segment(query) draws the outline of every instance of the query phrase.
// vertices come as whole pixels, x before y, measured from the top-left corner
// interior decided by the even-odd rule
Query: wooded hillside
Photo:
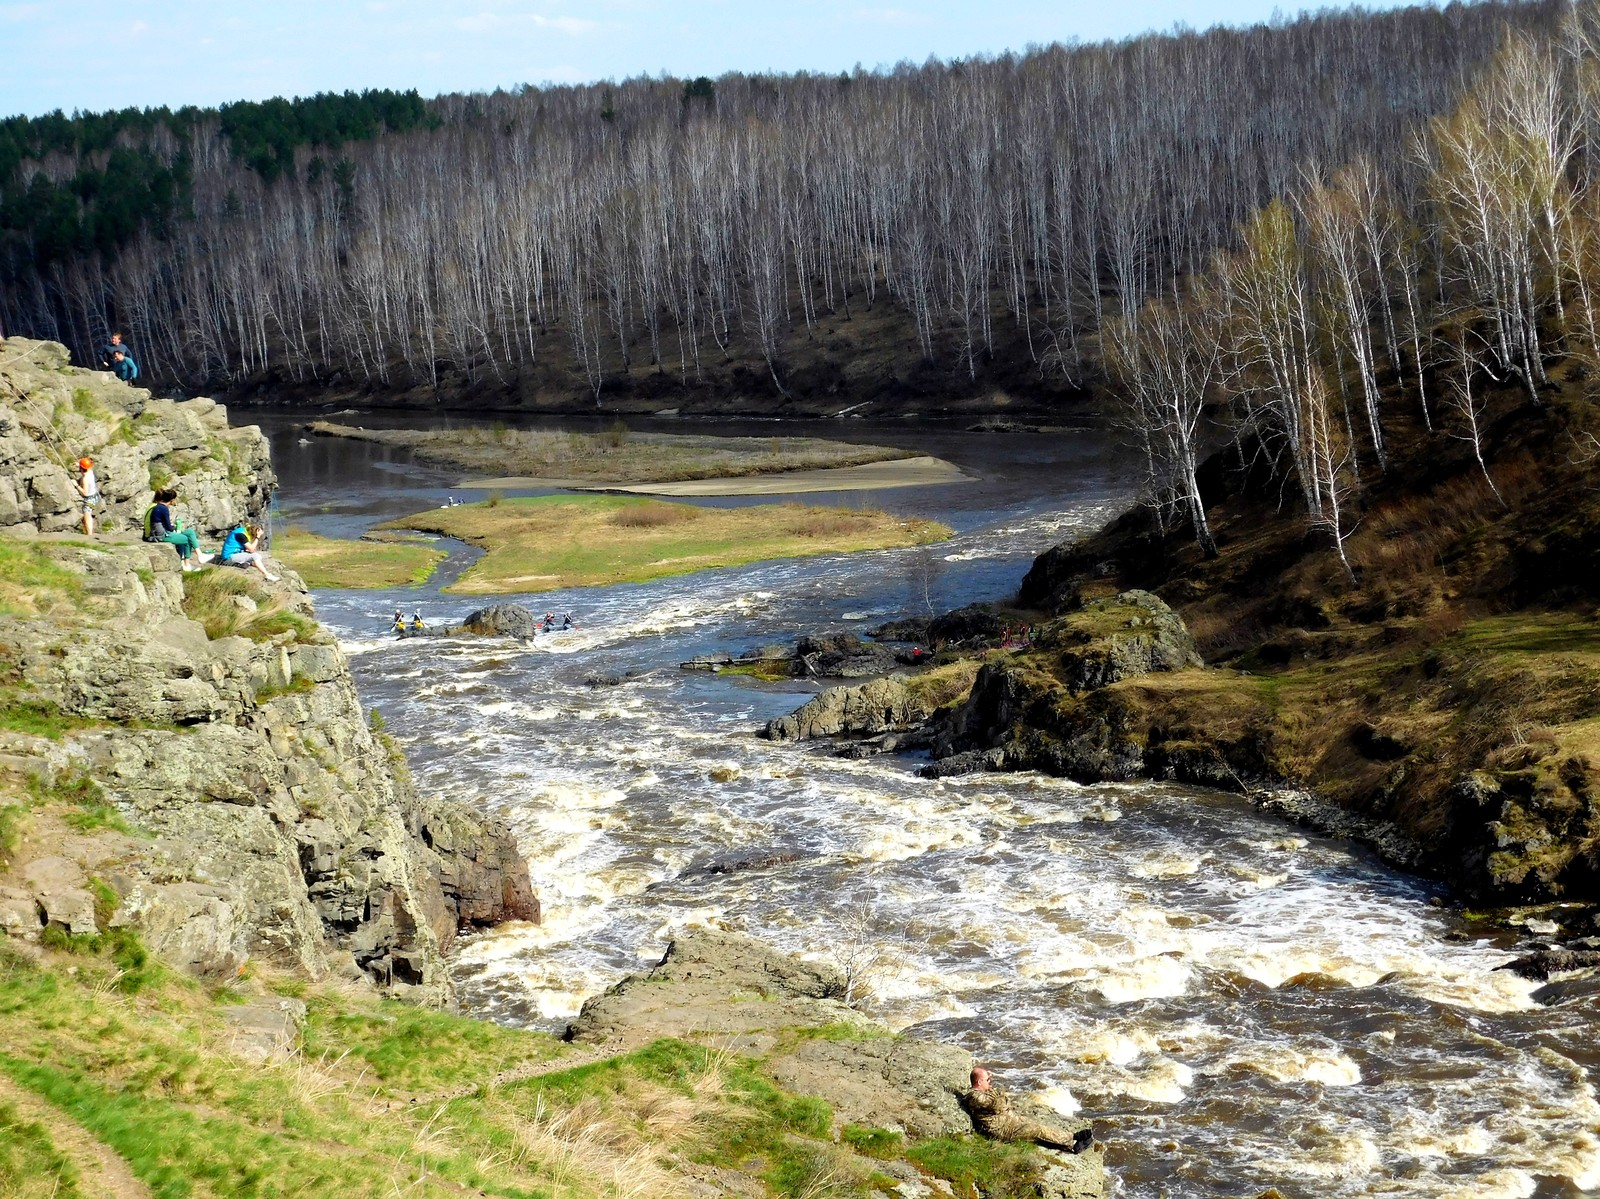
[[[1350,9],[1271,26],[1170,35],[845,76],[740,76],[539,89],[434,99],[385,93],[194,110],[5,122],[0,131],[0,318],[7,330],[62,340],[88,356],[112,323],[128,331],[148,376],[177,383],[344,379],[391,389],[456,383],[604,396],[646,377],[689,388],[742,366],[737,385],[779,396],[808,387],[850,392],[849,372],[817,349],[823,328],[874,314],[874,337],[903,339],[910,357],[957,389],[977,387],[997,367],[1024,383],[1057,388],[1099,368],[1086,338],[1108,312],[1133,311],[1174,277],[1197,273],[1257,207],[1292,190],[1309,164],[1369,160],[1376,181],[1407,212],[1429,176],[1415,155],[1416,135],[1431,117],[1451,110],[1512,29],[1550,36],[1566,6],[1543,0],[1365,13]]]

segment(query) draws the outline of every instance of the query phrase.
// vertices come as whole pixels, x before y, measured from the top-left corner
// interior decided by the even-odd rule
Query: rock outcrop
[[[932,700],[920,694],[901,677],[891,676],[872,680],[857,687],[838,687],[825,690],[789,715],[769,722],[763,734],[768,740],[791,741],[845,735],[868,736],[910,728],[927,719],[935,709]]]
[[[683,670],[717,673],[730,670],[766,678],[807,678],[867,679],[887,674],[902,666],[917,664],[924,658],[924,650],[904,647],[893,648],[864,641],[853,633],[801,636],[792,648],[781,645],[762,646],[737,655],[725,654],[702,655],[681,664]]]
[[[1089,604],[1071,617],[1045,626],[1037,641],[1038,648],[1059,651],[1058,677],[1076,692],[1095,690],[1126,679],[1154,672],[1170,672],[1203,665],[1194,641],[1180,617],[1163,601],[1147,591],[1129,590],[1109,599]]]
[[[158,955],[200,973],[224,973],[260,955],[318,976],[341,971],[435,1002],[448,994],[442,959],[460,927],[539,917],[527,870],[506,827],[458,804],[425,803],[410,785],[397,750],[368,730],[343,654],[303,617],[281,632],[208,638],[205,627],[184,613],[184,576],[167,547],[141,544],[88,546],[40,542],[58,568],[94,584],[94,594],[71,620],[0,618],[0,657],[9,691],[78,725],[60,744],[16,733],[0,734],[0,765],[14,775],[90,779],[143,837],[104,879],[119,894],[121,918],[138,926]],[[275,592],[258,592],[256,614],[305,611],[310,602],[290,575]],[[80,921],[63,907],[51,920],[77,932]],[[36,890],[63,900],[76,889],[53,884]]]
[[[775,1081],[788,1090],[825,1099],[833,1110],[835,1124],[891,1129],[915,1138],[971,1134],[974,1125],[960,1103],[974,1062],[969,1052],[954,1046],[896,1035],[838,1000],[845,990],[842,978],[829,967],[797,959],[745,935],[692,929],[677,936],[655,968],[628,978],[585,1003],[566,1039],[620,1050],[664,1037],[698,1040],[709,1038],[729,1050],[762,1057]],[[1082,1199],[1099,1199],[1108,1192],[1102,1154],[1096,1151],[1073,1157],[1046,1155],[1037,1193]]]
[[[12,337],[0,355],[0,535],[71,530],[80,526],[81,512],[75,465],[80,457],[92,458],[102,494],[96,525],[109,532],[138,530],[155,486],[170,485],[180,490],[179,509],[204,536],[217,537],[238,520],[258,518],[267,508],[276,485],[266,439],[255,426],[229,427],[226,409],[207,398],[178,401],[156,398],[148,391],[122,383],[111,374],[71,367],[63,345]]]
[[[63,852],[29,843],[0,877],[0,923],[12,936],[37,937],[49,926],[72,936],[132,925],[158,956],[201,974],[226,974],[259,956],[315,976],[344,974],[429,1003],[449,998],[443,958],[460,929],[540,915],[527,870],[507,826],[461,805],[418,796],[397,747],[369,729],[342,652],[315,623],[310,597],[292,571],[272,585],[255,573],[220,567],[183,575],[174,549],[134,538],[153,483],[179,479],[180,504],[202,530],[214,533],[263,509],[275,485],[260,431],[228,429],[224,411],[209,401],[162,401],[100,373],[72,369],[60,346],[10,339],[0,367],[0,548],[12,547],[0,562],[0,707],[0,805],[31,792],[58,807],[86,803],[132,830],[59,837]],[[68,465],[84,454],[95,459],[105,497],[94,542],[73,535],[80,512]]]

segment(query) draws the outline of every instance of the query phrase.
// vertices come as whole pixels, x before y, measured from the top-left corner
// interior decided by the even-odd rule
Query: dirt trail
[[[13,1106],[22,1117],[42,1126],[58,1151],[69,1159],[81,1175],[80,1189],[83,1194],[100,1199],[150,1199],[151,1193],[147,1186],[136,1177],[125,1160],[56,1108],[0,1074],[0,1100]]]

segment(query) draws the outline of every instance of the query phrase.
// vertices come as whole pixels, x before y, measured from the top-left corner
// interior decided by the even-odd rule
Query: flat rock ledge
[[[957,1046],[899,1036],[840,1001],[844,979],[830,967],[797,959],[746,935],[698,929],[679,934],[655,968],[629,977],[588,1001],[567,1031],[566,1039],[618,1052],[664,1037],[703,1042],[764,1059],[776,1082],[792,1092],[822,1098],[832,1106],[836,1123],[900,1130],[912,1138],[972,1134],[973,1124],[958,1100],[969,1084],[973,1055]],[[1038,1194],[1057,1199],[1101,1199],[1109,1193],[1101,1152],[1091,1152],[1075,1157],[1050,1154]],[[913,1195],[916,1182],[908,1182],[900,1193]]]

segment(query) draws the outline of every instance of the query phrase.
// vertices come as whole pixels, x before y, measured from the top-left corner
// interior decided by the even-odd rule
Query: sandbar
[[[593,481],[529,476],[466,479],[456,485],[463,490],[529,490],[546,488],[593,492],[681,497],[724,497],[778,495],[885,489],[973,482],[974,478],[950,462],[929,455],[841,467],[786,471],[772,474],[647,483],[597,483]]]

